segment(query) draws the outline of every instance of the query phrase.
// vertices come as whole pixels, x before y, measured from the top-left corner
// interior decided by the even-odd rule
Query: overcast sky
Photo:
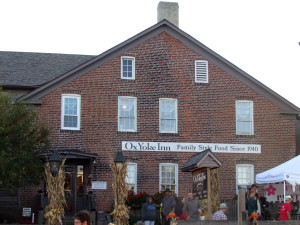
[[[258,80],[300,108],[300,0],[178,0],[179,6],[179,28],[186,32],[208,47]],[[157,10],[158,0],[39,0],[0,0],[0,51],[46,52],[51,53],[60,53],[98,55],[153,25],[157,22]]]

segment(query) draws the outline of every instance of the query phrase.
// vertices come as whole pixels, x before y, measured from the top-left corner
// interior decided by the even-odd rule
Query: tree
[[[48,137],[50,132],[45,123],[42,123],[38,118],[38,114],[31,105],[15,101],[0,90],[0,188],[8,189],[17,188],[39,183],[44,173],[44,163],[41,154],[49,149],[50,145]]]

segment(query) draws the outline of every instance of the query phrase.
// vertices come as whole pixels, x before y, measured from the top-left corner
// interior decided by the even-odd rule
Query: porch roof
[[[214,155],[210,149],[206,149],[208,150],[203,151],[192,156],[189,159],[184,165],[181,169],[181,171],[185,172],[189,172],[199,168],[216,168],[221,166],[222,164],[220,160]]]

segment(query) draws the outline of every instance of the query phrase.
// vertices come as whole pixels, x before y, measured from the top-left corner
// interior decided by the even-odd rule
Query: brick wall
[[[249,163],[254,164],[255,174],[277,165],[295,156],[295,121],[286,120],[280,113],[281,109],[209,61],[209,84],[195,84],[194,79],[194,61],[206,59],[166,33],[161,33],[114,58],[48,94],[42,98],[43,103],[38,109],[41,114],[41,119],[50,123],[52,128],[51,136],[53,147],[69,149],[76,149],[98,154],[98,158],[94,167],[93,180],[107,181],[108,190],[94,190],[96,209],[110,210],[113,199],[111,187],[111,176],[109,164],[121,146],[122,141],[176,142],[201,143],[261,144],[262,154],[224,154],[216,153],[223,164],[220,179],[220,195],[221,199],[232,198],[235,193],[235,172],[236,164],[243,163]],[[179,195],[183,196],[192,187],[191,174],[181,172],[179,168],[195,153],[163,152],[133,152],[125,151],[124,155],[129,161],[138,163],[138,192],[145,191],[151,194],[159,190],[159,163],[169,162],[178,163],[179,172],[178,176],[179,188]],[[61,94],[81,94],[81,131],[60,131]],[[163,97],[178,98],[178,134],[159,134],[159,100]],[[132,96],[137,97],[137,132],[118,132],[118,96]],[[236,136],[235,131],[235,100],[252,100],[254,104],[254,136]],[[136,80],[120,80],[120,68],[121,56],[135,56],[136,68]]]

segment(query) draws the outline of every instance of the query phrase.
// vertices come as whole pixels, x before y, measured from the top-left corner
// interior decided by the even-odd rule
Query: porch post
[[[284,192],[283,201],[284,202],[285,202],[286,190],[286,181],[284,179],[284,183],[283,190],[284,188],[283,194]]]
[[[211,172],[210,170],[212,169],[208,168],[207,169],[207,196],[208,196],[207,200],[208,204],[207,205],[207,219],[210,220],[212,219],[211,202]]]

